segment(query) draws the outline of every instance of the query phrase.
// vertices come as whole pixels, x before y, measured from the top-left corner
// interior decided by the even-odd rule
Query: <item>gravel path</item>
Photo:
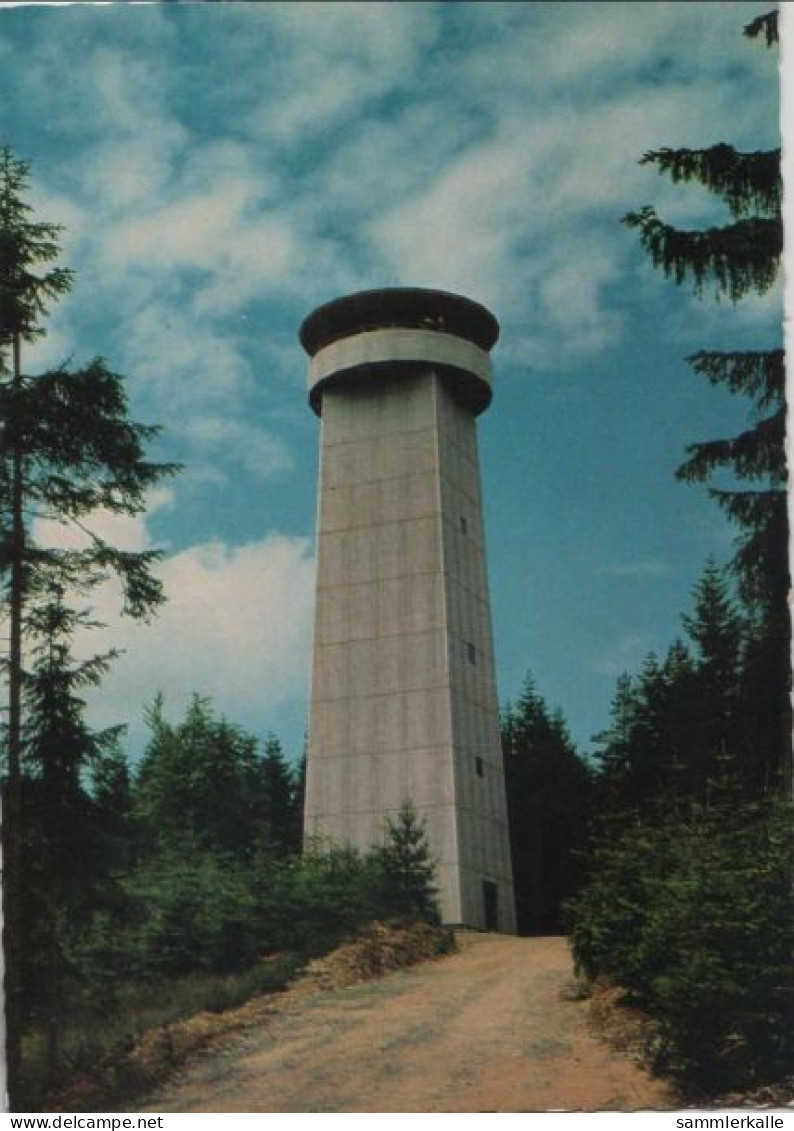
[[[558,1110],[632,1110],[675,1106],[665,1086],[596,1039],[587,1029],[587,1004],[570,999],[573,982],[568,947],[562,938],[522,939],[504,936],[464,934],[459,953],[344,990],[306,992],[297,989],[282,996],[276,1009],[244,1034],[220,1042],[147,1103],[148,1112],[521,1112]]]

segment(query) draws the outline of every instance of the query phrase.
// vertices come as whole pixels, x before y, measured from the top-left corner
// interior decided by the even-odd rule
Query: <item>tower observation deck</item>
[[[322,305],[303,322],[299,338],[309,357],[309,403],[322,422],[318,522],[318,563],[304,835],[365,850],[382,841],[386,822],[409,799],[425,825],[433,854],[444,922],[511,932],[516,930],[476,440],[476,417],[491,403],[492,383],[489,352],[499,336],[497,320],[479,303],[442,291],[402,288],[360,292]]]

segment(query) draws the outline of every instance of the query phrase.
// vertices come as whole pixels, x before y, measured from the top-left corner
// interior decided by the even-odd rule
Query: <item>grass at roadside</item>
[[[197,975],[146,986],[129,984],[118,988],[112,1017],[85,1019],[60,1036],[63,1068],[44,1095],[35,1092],[35,1080],[45,1078],[46,1050],[42,1034],[29,1040],[25,1051],[30,1080],[28,1111],[77,1112],[129,1110],[140,1097],[159,1086],[174,1070],[216,1038],[242,1030],[263,1018],[274,1004],[268,1001],[302,974],[301,984],[311,991],[333,991],[456,950],[452,931],[423,923],[374,923],[364,927],[330,954],[310,960],[293,952],[274,956],[241,973],[225,977]]]
[[[113,1009],[103,1017],[94,1014],[75,1018],[60,1034],[60,1060],[62,1066],[43,1095],[40,1082],[46,1079],[46,1039],[39,1030],[26,1037],[24,1051],[27,1089],[25,1110],[36,1111],[109,1110],[159,1081],[181,1056],[187,1055],[218,1033],[234,1027],[230,1012],[252,999],[282,991],[306,964],[298,954],[286,954],[269,958],[244,971],[230,975],[196,974],[153,984],[125,983],[115,988]]]

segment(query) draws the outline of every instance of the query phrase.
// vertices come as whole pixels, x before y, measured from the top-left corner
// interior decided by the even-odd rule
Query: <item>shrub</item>
[[[696,805],[630,822],[621,833],[602,840],[593,853],[590,884],[570,908],[573,921],[572,945],[576,966],[589,976],[603,975],[626,989],[660,1021],[659,1067],[678,1076],[686,1086],[710,1095],[726,1088],[768,1082],[790,1074],[794,1058],[794,968],[792,964],[794,909],[791,886],[794,873],[794,825],[791,805],[774,801],[741,805],[729,797],[713,805]]]

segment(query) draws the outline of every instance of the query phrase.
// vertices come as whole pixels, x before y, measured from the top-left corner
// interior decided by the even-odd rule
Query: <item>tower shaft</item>
[[[409,800],[424,821],[436,868],[444,921],[512,932],[515,922],[473,404],[489,376],[486,354],[475,343],[422,327],[374,327],[339,338],[318,351],[313,361],[313,389],[321,383],[322,432],[318,532],[318,566],[305,822],[305,834],[366,849],[382,841],[386,822]]]

